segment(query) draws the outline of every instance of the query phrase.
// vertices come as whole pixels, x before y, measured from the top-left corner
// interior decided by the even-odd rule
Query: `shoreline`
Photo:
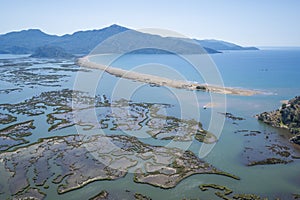
[[[257,94],[262,94],[262,92],[253,90],[225,87],[212,85],[196,83],[191,82],[182,80],[174,80],[163,77],[131,71],[125,70],[118,68],[95,63],[89,61],[89,56],[84,57],[80,58],[76,61],[76,64],[82,67],[98,69],[102,70],[112,75],[123,78],[141,82],[151,84],[162,86],[168,86],[174,88],[192,90],[199,90],[209,92],[224,94],[236,95],[245,96],[251,96]]]

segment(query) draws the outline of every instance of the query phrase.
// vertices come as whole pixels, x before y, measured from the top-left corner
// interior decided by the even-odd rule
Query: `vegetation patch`
[[[21,147],[13,151],[0,153],[0,160],[3,164],[4,170],[8,171],[11,175],[7,183],[10,190],[10,194],[16,197],[26,191],[33,191],[35,187],[40,186],[47,187],[46,182],[50,180],[57,185],[57,193],[62,194],[83,187],[89,183],[96,181],[107,180],[115,180],[125,176],[129,170],[134,170],[134,181],[164,188],[170,188],[174,187],[183,179],[194,174],[218,174],[228,176],[225,172],[219,170],[199,158],[189,151],[185,151],[175,148],[169,148],[144,144],[134,137],[124,136],[111,136],[95,135],[91,136],[79,135],[69,135],[71,136],[56,137],[41,139],[37,142],[25,147]],[[53,170],[53,166],[60,169]],[[32,178],[28,174],[35,174]],[[156,169],[155,166],[162,166]]]

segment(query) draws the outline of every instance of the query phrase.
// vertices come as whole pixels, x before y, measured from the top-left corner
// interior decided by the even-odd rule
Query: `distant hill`
[[[191,39],[178,38],[172,37],[163,37],[158,35],[148,34],[140,32],[134,30],[130,30],[121,33],[113,37],[109,38],[102,43],[100,48],[95,49],[94,52],[98,54],[101,53],[117,53],[121,54],[126,53],[140,53],[163,54],[167,53],[190,54],[196,54],[201,53],[199,54],[214,53],[221,53],[213,49],[207,48],[202,48],[198,43]]]
[[[94,30],[82,31],[76,32],[70,35],[69,34],[65,35],[62,36],[55,40],[51,42],[51,45],[61,47],[65,49],[68,53],[77,54],[87,54],[94,49],[97,45],[105,40],[110,37],[116,34],[129,30],[129,29],[126,28],[121,26],[115,25],[114,25],[98,30]]]
[[[54,41],[59,38],[58,36],[54,36],[46,34],[39,30],[35,29],[28,29],[30,30],[25,30],[17,32],[11,32],[4,35],[0,35],[0,51],[15,54],[24,54],[33,53],[35,49],[41,46],[43,46]]]
[[[133,53],[166,53],[168,52],[155,48],[150,48],[160,46],[171,51],[175,51],[179,53],[219,53],[219,50],[223,50],[225,49],[220,47],[227,45],[227,50],[231,44],[231,50],[242,50],[246,48],[233,44],[221,41],[217,42],[210,42],[203,40],[192,40],[180,38],[164,37],[139,32],[117,25],[113,25],[99,30],[78,31],[72,34],[67,34],[62,36],[50,35],[36,29],[32,29],[15,32],[11,32],[0,36],[0,53],[23,54],[33,54],[40,47],[50,46],[55,47],[59,47],[66,51],[64,53],[75,54],[88,54],[100,43],[104,41],[106,42],[106,48],[101,50],[107,52],[126,52],[133,47],[147,47],[149,48],[136,51]],[[122,40],[108,42],[112,35],[123,33]],[[197,43],[198,41],[204,48],[202,49]]]
[[[60,47],[50,46],[41,46],[43,47],[38,47],[35,51],[30,57],[39,58],[49,58],[64,59],[68,59],[73,58],[75,57],[71,54],[67,53],[64,49]]]
[[[23,54],[30,54],[34,53],[37,48],[48,45],[50,46],[54,46],[63,48],[67,53],[76,54],[87,54],[101,42],[113,35],[125,31],[129,29],[116,25],[111,26],[100,30],[78,31],[71,35],[67,34],[62,36],[50,35],[46,34],[41,31],[36,29],[32,29],[15,32],[11,32],[0,36],[0,53]]]
[[[219,40],[196,40],[201,46],[213,49],[220,51],[227,50],[259,50],[258,48],[254,47],[244,47],[237,45],[236,44],[223,41]]]

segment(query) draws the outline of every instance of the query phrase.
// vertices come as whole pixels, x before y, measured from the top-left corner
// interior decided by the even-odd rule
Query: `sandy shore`
[[[289,100],[281,100],[280,103],[283,104],[288,104]]]
[[[253,90],[241,89],[210,85],[206,84],[202,84],[186,81],[178,80],[174,80],[158,76],[147,74],[140,73],[132,71],[124,70],[119,68],[108,66],[103,65],[96,63],[90,62],[87,56],[77,60],[78,65],[83,67],[99,69],[105,71],[110,74],[120,77],[141,82],[163,86],[166,86],[176,88],[192,90],[199,90],[217,93],[226,94],[240,95],[245,96],[249,96],[262,93],[261,92]]]

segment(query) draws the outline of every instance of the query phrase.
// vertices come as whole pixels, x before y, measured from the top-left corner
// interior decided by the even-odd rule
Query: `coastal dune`
[[[196,83],[188,81],[180,80],[174,80],[163,77],[147,74],[131,71],[125,70],[118,68],[91,62],[88,56],[77,59],[77,65],[82,67],[98,69],[102,70],[112,75],[123,78],[137,81],[145,83],[153,84],[161,86],[165,86],[182,89],[193,90],[198,90],[217,93],[224,94],[228,94],[246,96],[251,96],[256,94],[260,94],[261,92],[253,90],[242,89],[225,87],[205,84]]]

